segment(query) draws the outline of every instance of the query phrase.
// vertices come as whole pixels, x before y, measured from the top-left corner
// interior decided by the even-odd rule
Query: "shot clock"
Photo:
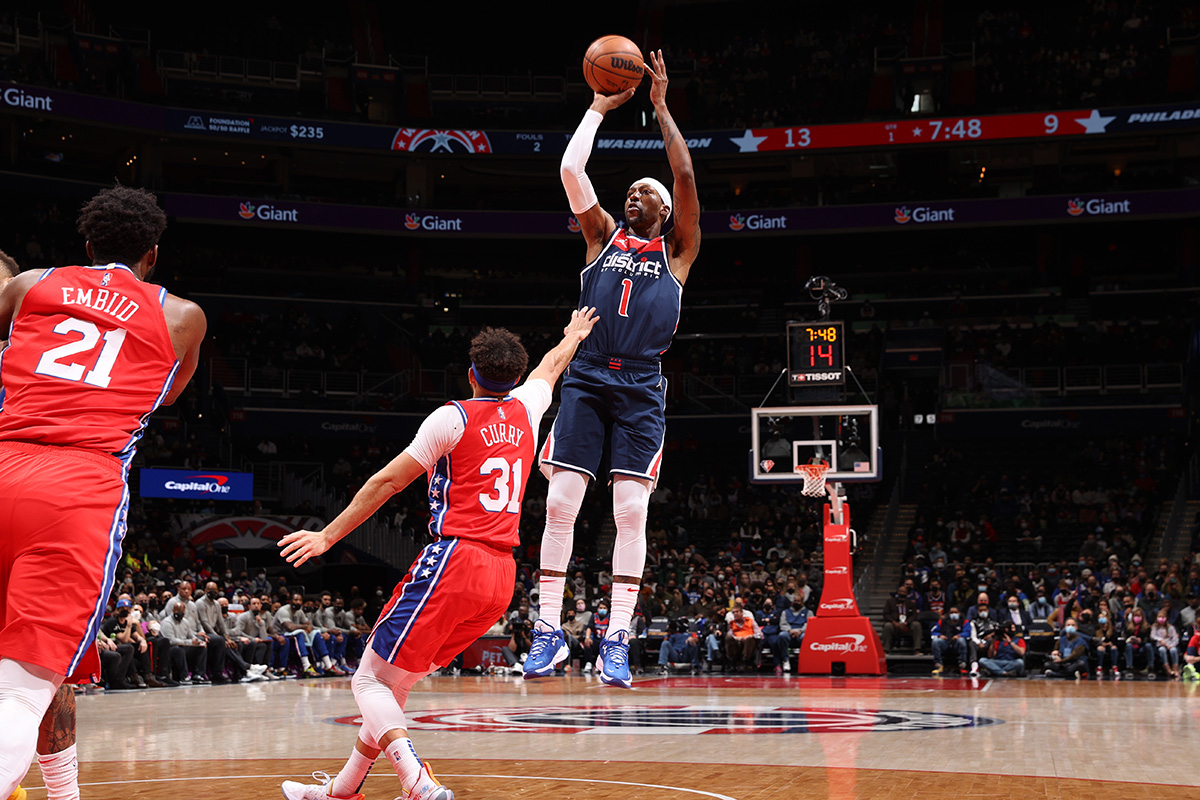
[[[842,322],[821,321],[817,322],[788,322],[788,345],[789,385],[794,387],[839,385],[844,384],[844,331]]]

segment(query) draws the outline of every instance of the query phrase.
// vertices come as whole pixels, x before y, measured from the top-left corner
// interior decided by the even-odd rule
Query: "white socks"
[[[539,580],[539,598],[541,602],[539,622],[556,630],[561,628],[561,620],[565,586],[566,580],[565,576],[551,577],[542,574]]]
[[[329,795],[333,797],[349,797],[359,792],[367,775],[375,762],[375,758],[369,758],[361,753],[356,747],[352,752],[347,762],[332,780],[327,790]],[[375,750],[379,745],[363,739],[363,734],[360,730],[360,741]]]
[[[418,781],[421,775],[422,765],[420,760],[416,754],[410,738],[404,737],[395,740],[387,746],[384,752],[391,763],[406,790],[410,790]]]
[[[78,784],[78,769],[76,745],[71,746],[59,752],[46,755],[39,754],[37,758],[47,791],[47,800],[81,800]]]

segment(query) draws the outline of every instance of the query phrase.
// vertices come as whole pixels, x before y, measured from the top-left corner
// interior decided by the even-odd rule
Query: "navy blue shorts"
[[[562,382],[560,409],[539,456],[539,464],[547,477],[552,466],[568,468],[595,477],[600,466],[606,435],[610,438],[611,472],[657,481],[665,433],[665,402],[667,382],[654,364],[638,362],[631,368],[629,362],[580,352],[570,364]]]

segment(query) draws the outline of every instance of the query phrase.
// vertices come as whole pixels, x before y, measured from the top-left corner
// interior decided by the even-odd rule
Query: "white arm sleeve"
[[[550,384],[543,380],[538,379],[527,381],[512,391],[511,395],[523,403],[529,415],[530,424],[536,441],[539,435],[540,421],[551,404],[553,397],[553,389]]]
[[[463,413],[455,405],[445,405],[437,409],[427,417],[420,427],[412,442],[405,451],[428,471],[434,467],[440,458],[454,448],[461,439],[465,429]]]
[[[586,163],[592,149],[596,133],[604,115],[589,108],[567,146],[560,165],[560,176],[568,197],[572,212],[576,214],[582,213],[598,203],[598,199],[585,170]]]

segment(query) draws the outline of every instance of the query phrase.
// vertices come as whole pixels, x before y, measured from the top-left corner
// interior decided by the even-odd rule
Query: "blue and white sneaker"
[[[603,683],[624,688],[631,689],[631,678],[628,662],[629,648],[627,631],[619,631],[601,641],[597,666]]]
[[[569,655],[570,651],[561,629],[553,629],[540,620],[534,624],[534,635],[529,652],[523,666],[523,678],[528,679],[544,677],[553,673],[557,665],[563,662]]]

